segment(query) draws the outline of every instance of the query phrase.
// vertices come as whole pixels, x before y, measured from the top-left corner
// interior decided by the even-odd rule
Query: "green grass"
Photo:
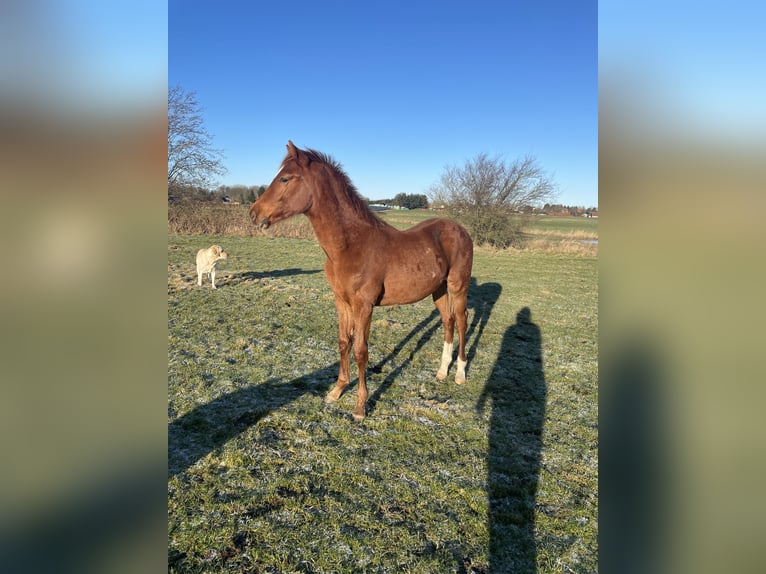
[[[528,229],[533,232],[570,234],[579,233],[597,235],[598,218],[592,218],[568,216],[553,216],[540,215],[528,217]],[[412,210],[392,210],[377,212],[380,217],[399,228],[405,228],[432,217],[447,217],[443,212],[422,209]]]
[[[530,226],[532,230],[538,230],[542,232],[575,233],[592,234],[597,236],[598,222],[598,218],[594,218],[567,216],[548,216],[542,215],[530,217]]]
[[[433,211],[425,209],[405,210],[398,210],[393,209],[389,210],[376,212],[380,217],[395,227],[401,229],[405,229],[427,219],[437,217],[447,217],[443,212]]]
[[[168,375],[169,467],[168,494],[169,572],[595,572],[597,568],[597,264],[595,256],[477,250],[469,299],[468,384],[461,386],[434,378],[442,350],[442,329],[429,299],[413,305],[375,309],[370,339],[368,416],[362,425],[351,421],[355,390],[355,365],[349,391],[333,406],[321,402],[337,376],[337,324],[332,294],[323,274],[324,255],[316,242],[296,239],[168,235]],[[197,249],[221,242],[231,256],[220,264],[216,290],[197,287],[194,260]],[[521,320],[523,309],[529,309],[531,322]]]

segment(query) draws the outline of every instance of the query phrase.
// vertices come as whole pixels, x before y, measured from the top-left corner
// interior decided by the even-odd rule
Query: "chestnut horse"
[[[467,322],[467,293],[472,273],[473,247],[471,238],[463,227],[447,219],[430,219],[402,232],[380,219],[368,208],[339,164],[327,156],[313,150],[300,150],[289,140],[286,156],[272,182],[264,193],[250,208],[250,218],[260,229],[297,214],[306,214],[326,255],[325,274],[334,293],[338,317],[340,364],[337,383],[324,400],[329,403],[338,400],[350,381],[350,352],[352,343],[358,370],[358,388],[353,417],[357,422],[364,419],[368,394],[365,375],[371,319],[374,306],[413,303],[431,295],[440,314],[444,329],[443,351],[437,377],[440,381],[446,377],[453,355],[453,327],[457,325],[459,344],[455,383],[465,384],[465,341]]]

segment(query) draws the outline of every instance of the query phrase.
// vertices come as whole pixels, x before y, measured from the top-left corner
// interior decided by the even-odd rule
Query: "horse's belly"
[[[442,274],[434,273],[427,275],[412,275],[404,276],[394,279],[387,279],[384,284],[383,294],[379,304],[384,305],[407,304],[419,301],[429,296],[438,289],[445,279]]]

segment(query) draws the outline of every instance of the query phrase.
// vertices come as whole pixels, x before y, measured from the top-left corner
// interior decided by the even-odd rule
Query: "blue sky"
[[[677,0],[673,2],[648,0],[636,5],[616,0],[606,0],[599,4],[599,64],[602,82],[618,83],[630,89],[620,94],[629,96],[641,110],[650,114],[653,131],[681,132],[685,137],[746,142],[751,136],[762,140],[766,128],[766,52],[764,40],[764,25],[766,21],[766,4],[749,0],[722,3],[696,0]]]
[[[64,114],[75,112],[83,117],[130,112],[136,109],[164,101],[167,77],[168,10],[164,3],[151,0],[35,0],[10,3],[0,19],[0,101],[19,101],[27,105],[37,105]]]
[[[401,1],[369,2],[333,1],[254,2],[170,0],[168,16],[168,83],[196,93],[215,147],[223,150],[228,173],[219,183],[253,185],[269,183],[284,154],[287,140],[328,153],[341,162],[363,196],[373,199],[389,198],[399,193],[426,193],[448,164],[460,164],[478,154],[500,155],[507,161],[532,154],[558,185],[561,204],[597,206],[597,2],[560,1]]]

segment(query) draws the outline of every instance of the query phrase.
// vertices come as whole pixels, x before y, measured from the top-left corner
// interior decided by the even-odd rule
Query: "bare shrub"
[[[200,234],[222,236],[252,236],[262,234],[251,221],[249,215],[249,205],[236,205],[207,202],[168,203],[168,232],[179,234]],[[276,224],[269,228],[268,235],[279,237],[284,237],[306,239],[314,239],[315,235],[307,218],[303,217],[296,217]]]
[[[528,220],[521,214],[526,209],[556,196],[556,185],[532,156],[520,158],[508,164],[499,157],[492,158],[483,153],[466,161],[463,167],[447,166],[440,179],[430,190],[432,201],[436,206],[443,206],[451,217],[466,226],[477,244],[488,244],[499,248],[516,247],[523,241],[522,231]]]
[[[269,228],[268,233],[272,236],[315,240],[316,236],[310,222],[307,217],[301,215],[284,220],[275,224]]]
[[[238,206],[224,205],[206,202],[190,202],[192,203],[174,204],[168,204],[168,231],[172,233],[247,236],[253,235],[256,230],[250,222],[246,206]]]

